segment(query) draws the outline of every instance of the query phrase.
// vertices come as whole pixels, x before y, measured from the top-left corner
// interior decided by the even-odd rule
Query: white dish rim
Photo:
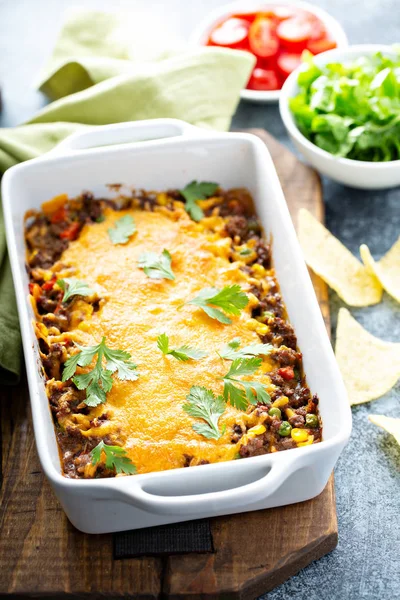
[[[61,467],[57,470],[54,465],[42,436],[46,436],[46,425],[41,421],[39,411],[39,379],[35,362],[32,353],[32,341],[34,337],[22,275],[18,262],[18,246],[12,221],[12,184],[13,178],[22,174],[28,169],[33,169],[36,164],[45,162],[49,166],[61,163],[67,158],[75,160],[124,151],[128,148],[138,152],[142,149],[162,146],[166,148],[184,143],[202,144],[205,135],[210,140],[233,139],[246,141],[266,151],[265,146],[256,136],[246,133],[219,133],[205,131],[173,119],[160,119],[139,124],[159,122],[164,125],[179,126],[183,132],[182,137],[159,139],[85,149],[80,148],[79,141],[86,136],[89,138],[101,129],[112,133],[136,128],[138,123],[125,123],[88,129],[82,134],[75,134],[59,145],[58,149],[43,158],[34,159],[10,168],[3,177],[2,187],[7,238],[16,291],[30,392],[36,442],[39,456],[45,474],[60,494],[65,490],[89,490],[99,492],[109,489],[126,494],[133,488],[143,491],[139,484],[146,481],[171,477],[171,473],[184,472],[186,477],[195,478],[197,469],[179,469],[105,479],[91,479],[85,480],[69,479],[62,475]],[[244,469],[246,465],[261,464],[277,471],[279,465],[285,473],[285,466],[303,464],[310,455],[317,455],[335,447],[343,447],[349,439],[351,428],[351,412],[347,400],[347,396],[326,331],[325,326],[305,263],[302,261],[300,278],[305,287],[306,298],[315,312],[315,321],[326,348],[330,347],[329,354],[330,366],[337,375],[341,393],[339,398],[341,415],[343,421],[341,429],[329,439],[308,447],[248,458],[244,461],[231,461],[202,465],[202,470],[216,473],[230,465],[235,469]],[[292,223],[290,233],[300,251]],[[289,213],[282,195],[282,209]],[[216,495],[220,492],[208,492],[208,496]],[[195,501],[196,496],[192,495],[189,499]],[[279,183],[275,172],[276,181],[271,184]]]

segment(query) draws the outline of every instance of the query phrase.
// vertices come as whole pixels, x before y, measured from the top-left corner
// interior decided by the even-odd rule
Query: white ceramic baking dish
[[[307,500],[319,494],[323,489],[351,432],[351,414],[345,390],[325,328],[320,311],[271,158],[264,144],[256,137],[248,134],[207,132],[175,120],[164,119],[91,128],[72,136],[43,158],[32,160],[9,169],[3,179],[2,188],[7,237],[19,311],[37,447],[42,467],[69,519],[78,529],[92,534],[147,527],[174,522],[267,508]],[[223,188],[246,186],[252,193],[267,236],[272,236],[274,264],[291,321],[295,328],[303,355],[308,382],[313,393],[318,393],[324,428],[324,440],[316,445],[235,461],[133,476],[90,480],[71,480],[62,476],[52,418],[39,369],[38,349],[32,326],[33,315],[27,300],[28,279],[26,274],[23,217],[28,209],[39,208],[42,202],[60,193],[75,195],[86,189],[110,198],[113,194],[106,184],[123,183],[139,188],[162,190],[182,187],[193,179],[217,181]]]

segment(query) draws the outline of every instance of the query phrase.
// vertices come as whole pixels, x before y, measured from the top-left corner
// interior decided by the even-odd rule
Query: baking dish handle
[[[274,462],[265,475],[255,481],[238,487],[234,487],[221,491],[187,495],[172,495],[168,496],[150,492],[145,490],[146,484],[135,480],[135,478],[129,478],[131,485],[125,489],[118,488],[125,501],[142,509],[155,514],[177,516],[188,515],[199,516],[210,511],[229,511],[233,509],[239,509],[245,505],[254,504],[271,496],[284,482],[295,469],[299,466],[297,461],[285,459]],[[159,484],[161,490],[163,486],[160,478]],[[152,483],[154,488],[154,479]]]
[[[151,140],[181,136],[190,137],[188,136],[208,135],[212,133],[207,130],[199,128],[178,119],[153,119],[147,120],[118,123],[101,126],[94,126],[70,135],[46,155],[63,154],[73,151],[77,151],[97,147],[147,141]]]

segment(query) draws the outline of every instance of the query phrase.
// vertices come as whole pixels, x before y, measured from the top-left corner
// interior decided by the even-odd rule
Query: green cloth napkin
[[[22,161],[37,157],[50,150],[70,134],[90,126],[145,119],[164,117],[178,118],[201,127],[227,130],[238,103],[241,90],[246,84],[256,59],[249,53],[215,48],[182,48],[152,28],[151,32],[139,21],[127,17],[94,11],[75,11],[69,14],[49,63],[41,77],[39,86],[53,101],[26,124],[14,128],[0,129],[0,174],[10,167]],[[20,338],[14,292],[6,250],[3,220],[0,209],[0,383],[17,382],[20,372]]]

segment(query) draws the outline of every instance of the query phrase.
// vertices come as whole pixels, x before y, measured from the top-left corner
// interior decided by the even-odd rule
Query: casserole
[[[7,236],[19,310],[37,446],[43,469],[68,517],[77,528],[88,533],[100,533],[145,527],[180,521],[265,508],[306,500],[320,493],[325,486],[334,465],[350,434],[351,418],[346,394],[305,265],[297,241],[275,170],[268,152],[260,140],[250,135],[209,133],[178,121],[164,119],[94,128],[71,137],[46,156],[12,168],[4,175],[2,187]],[[63,192],[72,197],[87,189],[102,197],[113,197],[113,191],[106,184],[122,182],[146,189],[164,189],[182,187],[192,179],[218,181],[222,187],[245,187],[250,190],[267,237],[272,236],[274,264],[287,310],[303,352],[305,370],[311,391],[319,394],[321,415],[324,426],[324,440],[319,444],[231,462],[109,479],[73,480],[62,477],[51,415],[38,367],[39,354],[31,323],[32,315],[26,298],[27,276],[25,271],[24,214],[28,209],[38,209],[44,200]]]

